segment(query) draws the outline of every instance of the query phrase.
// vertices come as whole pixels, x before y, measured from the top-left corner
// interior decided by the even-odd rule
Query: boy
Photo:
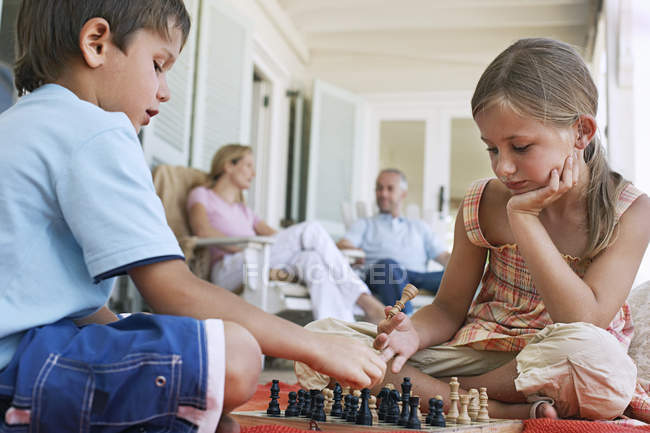
[[[313,333],[259,310],[229,292],[195,277],[187,268],[155,192],[136,135],[170,96],[166,78],[186,39],[191,22],[181,0],[23,0],[17,22],[18,56],[16,66],[16,88],[22,97],[15,106],[0,116],[0,222],[0,402],[5,425],[29,424],[29,431],[125,431],[136,425],[148,431],[214,431],[221,416],[246,401],[255,390],[260,369],[260,353],[301,361],[354,387],[368,386],[382,378],[386,364],[369,349],[358,347],[353,340]],[[113,276],[128,273],[152,309],[167,316],[137,314],[119,321],[104,305],[110,294]],[[219,430],[237,429],[228,417]]]

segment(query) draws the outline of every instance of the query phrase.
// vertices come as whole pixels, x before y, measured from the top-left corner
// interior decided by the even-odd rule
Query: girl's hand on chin
[[[507,205],[507,211],[509,215],[516,213],[530,214],[537,216],[546,207],[555,201],[577,184],[579,176],[579,163],[576,162],[578,155],[574,153],[568,156],[565,160],[561,175],[559,174],[557,169],[552,170],[550,176],[549,183],[544,187],[518,195],[515,195],[510,198]]]

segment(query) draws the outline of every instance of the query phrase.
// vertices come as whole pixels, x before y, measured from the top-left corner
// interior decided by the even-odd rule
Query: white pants
[[[354,321],[354,312],[362,312],[355,304],[361,294],[370,292],[367,286],[352,270],[347,260],[321,225],[314,222],[307,222],[292,226],[278,233],[270,251],[270,268],[283,269],[296,276],[307,285],[311,298],[314,318],[317,320],[330,317],[348,321]],[[243,282],[245,257],[243,252],[228,254],[220,261],[212,265],[211,282],[232,291],[239,287]]]

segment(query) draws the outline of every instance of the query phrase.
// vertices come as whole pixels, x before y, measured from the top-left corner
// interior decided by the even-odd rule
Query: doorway
[[[426,122],[422,120],[383,120],[380,124],[379,151],[379,169],[394,168],[401,170],[406,176],[408,184],[408,193],[401,211],[405,212],[409,205],[416,205],[418,209],[423,210],[424,163],[425,159],[426,131]]]

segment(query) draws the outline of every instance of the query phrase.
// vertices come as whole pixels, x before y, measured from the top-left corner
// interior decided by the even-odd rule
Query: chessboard
[[[519,433],[523,431],[523,424],[521,420],[490,419],[488,411],[488,398],[486,388],[472,389],[466,394],[459,394],[459,384],[457,378],[451,377],[448,411],[445,415],[443,411],[444,402],[439,395],[428,399],[428,406],[421,403],[426,414],[421,414],[420,397],[411,394],[412,385],[409,378],[405,377],[399,393],[392,384],[387,384],[375,397],[368,389],[354,390],[343,388],[337,383],[333,389],[292,391],[288,393],[288,403],[284,411],[280,407],[280,389],[278,380],[273,380],[270,390],[270,402],[266,411],[235,412],[231,414],[241,426],[280,425],[299,429],[343,432],[362,431],[374,432],[401,431],[427,432],[436,431],[475,433],[488,432]]]
[[[262,425],[280,425],[303,430],[316,430],[338,432],[357,432],[361,431],[370,432],[405,431],[407,427],[379,422],[372,426],[364,426],[338,419],[329,419],[325,422],[313,421],[307,418],[295,417],[271,417],[264,411],[231,412],[231,414],[243,428]],[[428,426],[423,423],[421,429],[409,430],[415,433],[436,432],[491,433],[523,433],[523,422],[519,420],[504,420],[492,419],[486,423],[473,422],[467,425],[449,425],[445,427],[438,427]]]

